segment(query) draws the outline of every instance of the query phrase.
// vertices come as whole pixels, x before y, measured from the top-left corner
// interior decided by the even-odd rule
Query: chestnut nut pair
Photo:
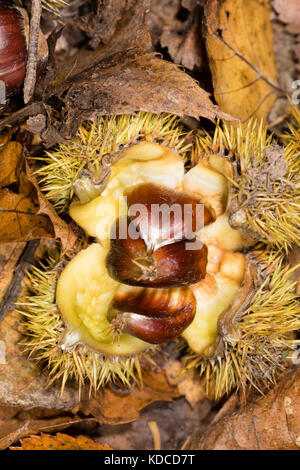
[[[106,258],[106,265],[109,275],[118,282],[132,287],[116,293],[108,313],[108,319],[118,334],[127,333],[149,343],[155,344],[172,341],[182,333],[193,321],[196,310],[196,298],[188,286],[198,282],[205,277],[207,261],[207,247],[193,235],[202,228],[216,219],[213,210],[204,205],[200,199],[195,196],[151,183],[145,183],[136,186],[126,193],[129,215],[134,204],[144,209],[133,217],[127,215],[116,220],[113,229],[114,237],[111,237],[110,249]],[[133,236],[130,232],[130,223],[136,230]],[[120,224],[125,224],[125,233],[120,230]],[[155,209],[159,210],[154,217]],[[202,211],[197,211],[201,207]]]

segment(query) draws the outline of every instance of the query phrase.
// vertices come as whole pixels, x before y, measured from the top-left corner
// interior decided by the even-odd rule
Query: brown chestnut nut
[[[13,5],[9,6],[7,2],[0,1],[0,80],[4,82],[6,86],[6,94],[11,95],[19,89],[23,82],[26,70],[27,56],[27,48],[24,27],[24,20],[22,15],[18,9]]]
[[[179,287],[194,284],[198,282],[205,277],[207,261],[207,249],[205,245],[195,240],[183,240],[165,245],[153,251],[147,249],[145,241],[141,238],[134,239],[130,235],[128,228],[131,222],[129,218],[126,217],[116,220],[116,238],[111,240],[110,249],[106,258],[106,265],[109,275],[114,279],[121,283],[134,286],[153,287],[163,288],[172,287]],[[127,232],[123,234],[124,238],[118,238],[120,223],[124,223],[125,220]]]
[[[146,243],[148,248],[156,249],[167,242],[177,241],[187,237],[191,234],[197,232],[205,226],[215,221],[215,214],[213,209],[204,204],[200,198],[193,194],[187,192],[179,191],[157,184],[151,183],[143,183],[132,188],[125,193],[129,210],[128,214],[135,222],[137,227]]]
[[[112,326],[118,334],[125,333],[129,334],[149,343],[156,344],[173,341],[190,325],[194,318],[196,310],[196,300],[192,291],[188,287],[173,289],[130,288],[122,286],[115,296],[112,303],[108,316]]]

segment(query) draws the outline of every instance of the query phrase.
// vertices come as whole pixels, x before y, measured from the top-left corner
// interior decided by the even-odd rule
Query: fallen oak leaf
[[[227,414],[215,422],[203,433],[196,432],[188,439],[183,448],[185,450],[297,450],[300,446],[300,370],[292,367],[282,378],[278,385],[264,396],[231,414]]]
[[[266,120],[278,94],[283,94],[283,90],[278,87],[273,45],[273,37],[270,16],[270,5],[268,0],[250,0],[246,2],[242,0],[225,0],[221,2],[217,0],[208,0],[205,9],[205,37],[207,50],[213,81],[215,98],[221,109],[239,119],[246,121],[254,117]]]
[[[21,439],[21,447],[11,447],[10,450],[113,450],[110,446],[106,445],[102,445],[88,437],[84,436],[73,437],[66,434],[58,433],[55,436],[44,434],[40,436],[31,436],[25,439]]]

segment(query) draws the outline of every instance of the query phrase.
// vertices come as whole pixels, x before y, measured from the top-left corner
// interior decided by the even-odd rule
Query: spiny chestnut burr
[[[128,285],[137,286],[162,288],[173,287],[179,287],[196,283],[205,277],[207,260],[207,249],[205,245],[195,240],[186,240],[186,239],[163,246],[153,251],[147,249],[145,241],[141,238],[133,239],[128,232],[126,238],[118,238],[112,239],[109,252],[106,259],[106,265],[109,275],[117,281]],[[120,219],[116,221],[116,233],[119,233]],[[126,217],[127,229],[130,223],[130,219]]]
[[[129,334],[149,343],[154,344],[169,342],[177,338],[193,321],[196,310],[196,300],[193,293],[188,287],[173,289],[164,289],[130,288],[122,287],[116,294],[113,300],[108,316],[112,326],[118,334],[125,333]]]
[[[293,129],[284,157],[288,169],[285,177],[287,185],[278,184],[278,178],[265,187],[256,188],[257,182],[249,189],[251,171],[258,168],[265,172],[270,166],[267,150],[271,141],[268,131],[258,124],[231,127],[224,123],[217,124],[214,136],[202,130],[194,132],[192,140],[174,116],[138,113],[134,115],[102,116],[81,126],[78,136],[67,143],[70,159],[66,159],[66,143],[60,145],[41,157],[42,164],[39,180],[47,196],[61,212],[67,213],[95,241],[85,248],[78,246],[79,252],[71,259],[64,255],[48,267],[30,269],[31,291],[24,304],[26,347],[30,357],[47,363],[50,382],[61,379],[63,389],[68,379],[76,380],[81,388],[87,379],[95,390],[117,377],[124,383],[136,382],[143,371],[138,361],[160,348],[149,347],[150,342],[166,341],[179,333],[187,345],[184,362],[187,367],[197,367],[205,374],[207,389],[219,398],[236,386],[247,393],[249,383],[264,391],[267,382],[275,379],[276,367],[272,368],[272,374],[261,374],[270,370],[270,358],[285,357],[300,327],[299,302],[284,251],[299,235],[296,226],[298,215],[296,183],[299,179],[299,144],[300,114],[297,120],[299,129]],[[190,325],[181,332],[176,328],[181,322],[177,315],[179,307],[171,313],[164,289],[123,286],[108,273],[107,264],[110,240],[107,231],[118,217],[129,213],[123,195],[133,195],[138,186],[149,182],[165,186],[177,192],[188,192],[210,204],[215,211],[216,221],[202,229],[198,235],[208,248],[208,260],[205,278],[195,284],[181,288],[171,288],[169,294],[183,302],[183,309],[192,311],[193,297],[189,303],[184,293],[192,292],[196,301],[196,312]],[[103,157],[110,171],[103,192],[88,197],[88,202],[71,201],[74,187],[83,164],[88,171],[94,168],[98,179],[99,161]],[[263,243],[252,250],[240,231],[231,227],[228,221],[232,210],[239,209],[240,195],[254,196],[256,203],[246,207],[248,217],[247,226],[242,228],[242,234],[254,231]],[[142,254],[153,255],[158,248],[174,250],[174,240],[168,245],[155,246],[152,252],[143,235]],[[119,249],[119,257],[127,256],[131,269],[141,263]],[[190,158],[200,157],[198,163],[186,171],[184,164]],[[274,224],[274,201],[278,201],[278,216]],[[115,264],[117,274],[127,266]],[[65,173],[63,178],[60,169],[63,165]],[[139,202],[144,195],[134,198]],[[152,261],[145,267],[152,268]],[[84,160],[82,149],[86,149]]]
[[[22,84],[26,72],[27,52],[27,48],[24,27],[24,20],[22,15],[15,6],[11,5],[11,6],[6,2],[0,0],[0,80],[4,82],[6,86],[6,94],[9,95],[14,93]]]

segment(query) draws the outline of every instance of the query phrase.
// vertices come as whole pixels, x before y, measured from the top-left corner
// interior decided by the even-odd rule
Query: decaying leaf
[[[23,148],[21,144],[10,140],[11,136],[11,131],[0,135],[0,167],[1,171],[0,190],[0,208],[1,216],[0,243],[14,241],[25,241],[40,237],[53,237],[53,232],[52,227],[48,218],[37,214],[38,210],[38,203],[35,195],[35,191],[31,184],[27,185],[19,182],[21,171],[21,160],[23,153]]]
[[[204,53],[203,42],[201,35],[201,19],[199,9],[199,1],[191,0],[193,1],[175,0],[171,2],[168,0],[152,0],[149,18],[149,23],[152,39],[155,45],[160,44],[162,48],[167,48],[170,56],[176,64],[180,64],[188,69],[193,70],[195,66],[200,67],[204,61],[203,57]],[[181,9],[186,12],[186,18],[178,19]]]
[[[227,414],[214,422],[204,433],[195,432],[183,447],[187,450],[276,450],[297,450],[300,446],[300,368],[292,368],[281,380],[277,387],[264,396],[231,414]]]
[[[129,10],[133,7],[136,2],[135,0],[98,0],[96,15],[94,11],[87,16],[79,17],[76,22],[77,26],[91,38],[89,44],[93,49],[100,44],[98,43],[108,44],[115,33],[118,23],[124,14],[124,11]],[[139,1],[146,6],[150,2],[148,0]]]
[[[0,166],[1,170],[0,193],[0,210],[1,216],[0,239],[0,243],[7,243],[13,241],[27,241],[39,238],[55,238],[61,241],[62,247],[64,251],[72,250],[76,243],[77,237],[69,225],[60,218],[56,213],[53,207],[43,196],[30,169],[29,165],[26,165],[27,173],[27,177],[23,170],[24,164],[21,160],[23,155],[23,148],[21,144],[10,140],[10,131],[0,136]]]
[[[200,27],[200,22],[197,18],[188,29],[187,33],[183,37],[176,32],[172,31],[164,31],[160,40],[162,47],[167,47],[170,55],[176,64],[180,64],[190,70],[193,70],[195,66],[200,67],[203,60],[203,52],[201,48]]]
[[[11,447],[10,450],[113,450],[110,446],[106,445],[102,445],[85,436],[79,436],[75,438],[66,434],[59,433],[53,436],[47,434],[43,434],[40,436],[32,436],[21,441],[21,447]]]
[[[41,249],[39,241],[31,241],[21,256],[15,258],[14,262],[7,260],[2,272],[8,279],[8,283],[3,281],[4,287],[0,313],[0,340],[3,347],[2,354],[2,361],[0,361],[0,406],[7,406],[22,407],[26,409],[41,407],[51,409],[69,410],[79,403],[78,390],[71,386],[66,389],[64,396],[60,396],[60,386],[47,388],[47,377],[42,371],[42,367],[26,357],[22,343],[22,317],[15,309],[15,303],[23,298],[25,290],[25,274],[30,265],[36,262],[37,253]],[[3,247],[8,250],[7,245],[0,245],[1,253],[5,253]],[[13,279],[9,285],[9,278]],[[9,270],[8,264],[13,273]]]
[[[254,117],[266,120],[278,94],[277,77],[274,56],[270,6],[268,0],[225,0],[221,2],[214,0],[209,0],[205,9],[205,33],[207,49],[214,87],[214,94],[217,102],[222,110],[244,121]]]

